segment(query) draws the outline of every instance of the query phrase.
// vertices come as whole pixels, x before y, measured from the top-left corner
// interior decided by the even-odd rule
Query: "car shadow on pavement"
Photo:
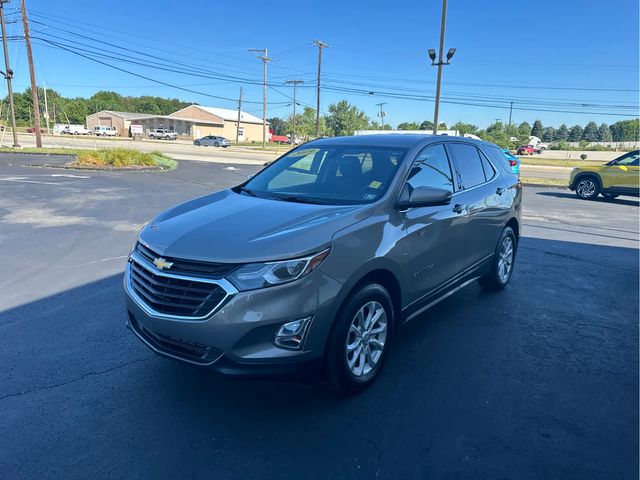
[[[335,478],[506,478],[525,471],[532,478],[554,477],[551,472],[571,472],[563,478],[633,477],[637,465],[638,379],[638,249],[530,238],[522,238],[512,283],[501,293],[487,294],[474,284],[441,302],[398,333],[393,350],[378,381],[360,396],[340,397],[320,387],[279,382],[232,380],[152,354],[126,327],[121,274],[0,312],[0,453],[0,465],[10,478],[87,478],[87,472],[107,472],[111,478],[172,478],[179,471],[192,478]]]
[[[602,197],[598,197],[595,201],[615,204],[619,204],[633,206],[640,206],[640,200],[635,200],[631,198],[627,197],[618,197],[614,199],[607,200]],[[557,197],[558,198],[570,198],[574,200],[583,202],[587,202],[589,201],[578,198],[574,193],[555,191],[543,191],[541,192],[536,192],[537,195]]]

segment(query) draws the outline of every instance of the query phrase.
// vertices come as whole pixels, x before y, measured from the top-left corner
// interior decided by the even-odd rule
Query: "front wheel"
[[[217,142],[215,142],[214,145],[214,147],[218,147],[221,145]]]
[[[575,190],[577,196],[582,199],[591,200],[595,200],[600,192],[600,188],[598,182],[594,177],[590,176],[586,176],[578,179]]]
[[[388,292],[381,284],[371,283],[362,286],[349,296],[339,312],[328,340],[327,357],[327,374],[330,384],[338,391],[344,393],[357,393],[368,387],[376,379],[388,352],[394,324],[392,301]]]
[[[505,227],[501,234],[493,257],[490,271],[479,279],[479,283],[485,290],[492,291],[498,291],[503,289],[508,283],[511,277],[515,260],[517,241],[514,232],[511,227]]]

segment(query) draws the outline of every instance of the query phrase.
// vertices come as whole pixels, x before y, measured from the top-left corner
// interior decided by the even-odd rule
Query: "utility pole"
[[[242,99],[242,94],[243,90],[241,85],[240,88],[240,92],[238,102],[238,118],[237,122],[236,141],[236,146],[239,142],[239,138],[240,126],[241,117]]]
[[[49,115],[47,99],[47,92],[46,85],[43,81],[44,100],[45,104],[45,118],[47,134],[49,135],[50,134]]]
[[[263,54],[257,57],[263,61],[263,149],[266,148],[266,139],[267,135],[266,124],[266,107],[267,85],[267,63],[273,60],[268,57],[268,49],[267,48],[263,49],[248,49],[252,52],[260,53]]]
[[[34,116],[35,121],[34,123],[36,139],[36,148],[42,148],[42,141],[40,121],[40,114],[37,87],[33,60],[31,43],[25,0],[21,0],[21,9],[26,47],[30,73],[31,85],[33,102]]]
[[[441,87],[442,69],[443,65],[448,65],[456,50],[455,48],[450,48],[446,56],[446,63],[443,59],[446,22],[447,0],[443,0],[442,10],[441,25],[440,39],[438,61],[436,64],[435,50],[429,49],[428,53],[430,58],[432,61],[432,66],[438,66],[434,117],[433,135],[437,135],[440,98]]]
[[[322,53],[322,49],[329,47],[326,43],[320,40],[314,40],[312,43],[318,47],[318,60],[317,83],[317,93],[316,116],[316,137],[320,137],[320,103],[321,81],[321,73]]]
[[[292,136],[291,140],[293,145],[295,145],[296,139],[296,86],[305,82],[302,80],[289,80],[285,83],[293,86],[293,105],[292,128]]]
[[[382,103],[375,104],[380,107],[380,112],[378,113],[378,117],[379,115],[381,119],[381,129],[384,130],[384,125],[385,127],[384,120],[384,116],[386,116],[386,112],[384,112],[383,107],[383,106],[387,104],[387,102],[382,102]]]
[[[16,128],[15,112],[12,88],[12,84],[13,72],[10,67],[5,25],[4,14],[4,4],[10,0],[0,0],[0,20],[5,61],[5,70],[4,74],[7,84],[9,102],[13,137],[13,147],[19,147]]]
[[[508,125],[511,126],[512,122],[512,117],[513,101],[510,102],[509,118]]]

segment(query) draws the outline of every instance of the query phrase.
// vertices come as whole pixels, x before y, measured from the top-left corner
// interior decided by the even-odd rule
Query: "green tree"
[[[555,132],[554,139],[554,141],[565,141],[568,139],[569,131],[567,125],[563,123]]]
[[[421,123],[419,127],[419,130],[433,130],[433,123],[432,121],[426,120]]]
[[[286,122],[282,119],[278,117],[267,118],[267,122],[269,123],[269,127],[273,134],[278,135],[284,135],[286,132]]]
[[[532,130],[530,125],[526,122],[522,122],[518,127],[518,135],[524,137],[526,136],[528,142],[528,137],[532,134]]]
[[[551,127],[545,127],[543,130],[542,136],[541,138],[543,141],[548,143],[553,141],[555,136],[555,128]]]
[[[574,126],[570,128],[568,135],[568,141],[573,142],[579,142],[582,138],[583,132],[583,128],[579,125],[574,125]]]
[[[531,136],[535,136],[539,138],[542,138],[544,132],[544,128],[542,122],[539,120],[535,120],[535,121],[532,128],[531,129]]]
[[[418,130],[420,129],[420,125],[416,122],[402,122],[404,123],[400,123],[397,127],[398,130]]]
[[[611,142],[612,140],[612,136],[611,131],[607,123],[602,123],[598,129],[598,141],[603,142]]]
[[[465,123],[460,121],[451,126],[452,131],[453,130],[457,130],[460,134],[461,135],[470,134],[474,134],[478,131],[478,127],[475,125],[469,123]]]
[[[370,124],[370,120],[363,111],[359,109],[355,106],[350,104],[345,100],[340,100],[338,103],[329,105],[328,109],[329,113],[326,119],[328,133],[333,136],[339,136],[352,135],[357,130],[363,130],[368,128]]]
[[[612,134],[613,140],[617,142],[632,141],[636,141],[640,140],[640,119],[634,119],[630,120],[626,120],[617,122],[611,125],[610,128]]]
[[[597,142],[599,137],[599,133],[597,124],[593,121],[591,121],[584,128],[582,136],[582,140],[589,142]]]

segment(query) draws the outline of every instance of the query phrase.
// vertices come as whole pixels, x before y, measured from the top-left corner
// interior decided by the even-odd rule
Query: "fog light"
[[[308,317],[283,324],[278,330],[275,335],[274,340],[275,345],[282,348],[299,350],[302,346],[306,333],[311,322],[312,317]]]

